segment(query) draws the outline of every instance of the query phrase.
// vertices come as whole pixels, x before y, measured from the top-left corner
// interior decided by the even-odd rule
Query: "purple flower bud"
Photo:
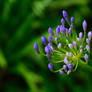
[[[91,39],[92,37],[92,32],[88,32],[88,38]]]
[[[69,56],[72,57],[72,53],[70,51]]]
[[[47,53],[49,56],[50,52],[50,49],[47,45],[45,48],[46,55]]]
[[[89,44],[90,44],[90,41],[87,37],[86,39],[86,43]]]
[[[61,70],[60,72],[59,70],[60,75],[63,75],[64,73],[65,72]]]
[[[67,66],[65,65],[63,65],[64,70],[67,71]]]
[[[60,33],[60,29],[59,25],[56,29],[56,33],[59,34]]]
[[[55,39],[56,43],[58,40],[58,38],[56,36]]]
[[[75,17],[71,17],[71,24],[74,24],[75,19],[73,18]]]
[[[67,64],[68,64],[68,61],[66,56],[64,59],[64,63]]]
[[[51,27],[49,27],[48,31],[51,36],[54,36],[54,33]]]
[[[66,32],[68,32],[68,29],[66,27]]]
[[[38,45],[35,41],[34,48],[38,54],[39,53],[40,53],[38,46]]]
[[[84,47],[81,45],[80,48],[81,49]]]
[[[77,38],[77,42],[78,41],[81,39]]]
[[[65,22],[65,21],[62,17],[61,22],[63,25]]]
[[[59,38],[61,38],[61,35],[59,35]]]
[[[42,36],[41,39],[43,44],[46,45],[47,41],[45,36]]]
[[[69,48],[73,48],[73,45],[72,44],[68,44]]]
[[[52,36],[49,36],[48,39],[48,40],[51,44],[52,40]]]
[[[68,23],[68,15],[66,11],[64,10],[62,11],[63,15],[63,16]]]
[[[88,55],[86,53],[84,56],[85,61],[87,62],[88,60]]]
[[[48,65],[49,70],[52,71],[53,71],[53,65],[54,64],[50,63]]]
[[[57,47],[60,48],[62,45],[60,42]]]
[[[86,46],[86,50],[89,51],[90,51],[90,48],[87,44]]]
[[[77,45],[76,41],[74,41],[73,44],[74,47],[78,46]]]
[[[60,27],[60,30],[64,35],[66,31],[66,29],[62,24]]]
[[[83,32],[80,32],[79,34],[79,38],[82,39],[83,37]]]
[[[71,71],[73,69],[73,65],[72,64],[68,64],[68,67]]]
[[[84,32],[86,32],[87,28],[87,24],[86,20],[84,20],[82,25],[83,27]]]
[[[69,35],[71,35],[72,31],[70,27],[68,31]]]
[[[48,46],[51,52],[52,51],[55,49],[51,46],[51,43],[48,43]]]
[[[72,73],[69,71],[68,70],[67,75],[70,75]]]
[[[80,49],[80,53],[84,52],[83,51],[83,49]]]
[[[67,57],[69,54],[67,51],[66,53]]]

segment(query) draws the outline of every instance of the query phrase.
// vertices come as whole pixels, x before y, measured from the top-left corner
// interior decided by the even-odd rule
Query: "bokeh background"
[[[92,0],[0,0],[0,92],[92,92],[92,69],[89,69],[85,67],[78,67],[77,71],[73,73],[69,76],[61,76],[57,73],[54,73],[56,74],[50,72],[47,66],[48,62],[49,62],[46,57],[41,56],[35,52],[33,48],[34,42],[37,41],[39,45],[41,36],[42,35],[48,36],[48,27],[52,27],[54,31],[56,27],[59,23],[60,25],[60,20],[62,17],[62,11],[63,9],[67,11],[69,15],[69,17],[74,16],[75,18],[76,32],[78,32],[82,31],[82,22],[85,18],[86,19],[88,24],[88,31],[92,30]],[[90,55],[90,59],[89,64],[91,66],[92,59]]]

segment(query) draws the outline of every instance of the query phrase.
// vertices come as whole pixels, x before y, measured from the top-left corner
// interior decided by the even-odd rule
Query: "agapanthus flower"
[[[60,42],[57,47],[60,48],[62,45]]]
[[[59,72],[61,76],[62,75],[65,74],[69,75],[73,72],[76,71],[77,67],[78,67],[79,63],[86,64],[87,64],[88,60],[89,60],[90,50],[90,45],[92,37],[92,33],[91,31],[87,33],[87,22],[84,20],[82,24],[83,30],[83,32],[81,31],[78,36],[76,32],[75,33],[76,28],[75,30],[75,23],[74,25],[75,20],[72,16],[69,23],[68,14],[64,9],[63,12],[63,19],[62,17],[61,22],[56,28],[56,30],[52,30],[52,29],[50,26],[48,30],[49,34],[49,37],[47,38],[45,36],[42,36],[41,39],[43,47],[39,46],[40,48],[39,50],[38,45],[37,43],[34,44],[34,48],[36,51],[36,52],[41,54],[42,55],[46,56],[50,62],[48,65],[49,70],[52,72]],[[67,22],[68,26],[64,24],[67,24],[64,22]],[[58,64],[59,66],[59,67],[56,65],[54,64]],[[46,40],[47,39],[48,39],[48,41]],[[41,49],[43,50],[40,50]]]
[[[92,32],[88,32],[88,38],[91,39],[92,37]]]
[[[69,35],[71,35],[72,31],[72,29],[70,27],[68,31]]]
[[[76,47],[77,45],[76,41],[73,41],[73,46]]]
[[[54,33],[51,27],[49,27],[48,31],[51,36],[54,36]]]
[[[79,38],[82,39],[83,37],[83,32],[80,32],[79,34]]]
[[[48,42],[50,42],[51,43],[53,39],[52,40],[52,36],[49,36],[48,38]]]
[[[86,43],[89,44],[90,44],[90,42],[89,38],[86,38]]]
[[[87,24],[86,20],[84,20],[82,25],[83,27],[84,32],[86,32],[87,28]]]
[[[50,63],[48,65],[49,70],[52,71],[53,71],[53,65],[54,64]]]
[[[58,40],[58,38],[56,36],[55,39],[56,43]]]
[[[64,26],[65,21],[62,17],[61,22]]]
[[[70,75],[71,72],[69,71],[67,71],[67,75]]]
[[[63,15],[63,16],[67,22],[69,21],[68,18],[68,13],[64,10],[62,11]]]
[[[41,39],[43,44],[46,45],[47,43],[46,37],[44,36],[42,36]]]
[[[61,70],[60,73],[62,76],[64,73],[64,71]]]
[[[71,17],[71,24],[74,24],[75,19],[73,18],[75,17]]]
[[[86,61],[87,63],[88,59],[88,56],[89,55],[85,54],[84,58]]]
[[[67,70],[67,65],[63,65],[63,68],[66,72]]]
[[[80,49],[80,53],[84,52],[83,51],[83,49]]]
[[[68,69],[72,70],[73,69],[73,65],[72,64],[68,64]]]
[[[34,48],[38,54],[39,53],[40,53],[38,46],[38,45],[35,41]]]

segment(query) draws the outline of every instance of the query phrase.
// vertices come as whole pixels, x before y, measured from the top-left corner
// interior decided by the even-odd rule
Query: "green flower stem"
[[[92,67],[87,64],[87,62],[83,62],[82,60],[79,61],[79,65],[82,69],[83,67],[83,71],[84,69],[91,72],[92,72]]]
[[[53,52],[57,52],[56,53],[64,55],[62,52],[55,50],[53,50]]]
[[[48,56],[46,54],[40,53],[40,55],[44,56]]]
[[[54,62],[55,63],[60,63],[65,61],[63,60]]]
[[[61,68],[58,70],[52,72],[58,72],[64,69],[62,68]]]
[[[86,32],[84,32],[83,41],[82,40],[82,45],[84,45],[85,40],[86,36]]]
[[[78,66],[78,61],[77,59],[75,67],[73,71],[74,72],[75,72]]]

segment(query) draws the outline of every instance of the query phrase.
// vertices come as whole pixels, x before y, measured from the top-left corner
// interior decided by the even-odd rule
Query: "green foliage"
[[[47,31],[49,26],[53,28],[54,32],[57,25],[58,24],[60,24],[61,14],[63,9],[65,9],[69,12],[69,16],[74,16],[76,21],[75,25],[76,25],[77,32],[81,32],[82,28],[81,24],[84,19],[86,19],[88,23],[88,29],[91,30],[92,28],[90,25],[90,22],[92,25],[92,18],[91,5],[91,1],[87,0],[0,0],[0,92],[51,92],[92,92],[92,81],[91,76],[92,70],[84,68],[83,69],[82,67],[83,71],[78,70],[73,74],[69,76],[60,76],[59,74],[55,74],[51,73],[47,67],[48,61],[46,58],[39,55],[34,51],[33,46],[35,41],[38,41],[38,44],[42,44],[41,43],[40,39],[41,35],[48,36]],[[92,65],[92,57],[91,59],[92,53],[91,54],[89,64],[91,67]]]

